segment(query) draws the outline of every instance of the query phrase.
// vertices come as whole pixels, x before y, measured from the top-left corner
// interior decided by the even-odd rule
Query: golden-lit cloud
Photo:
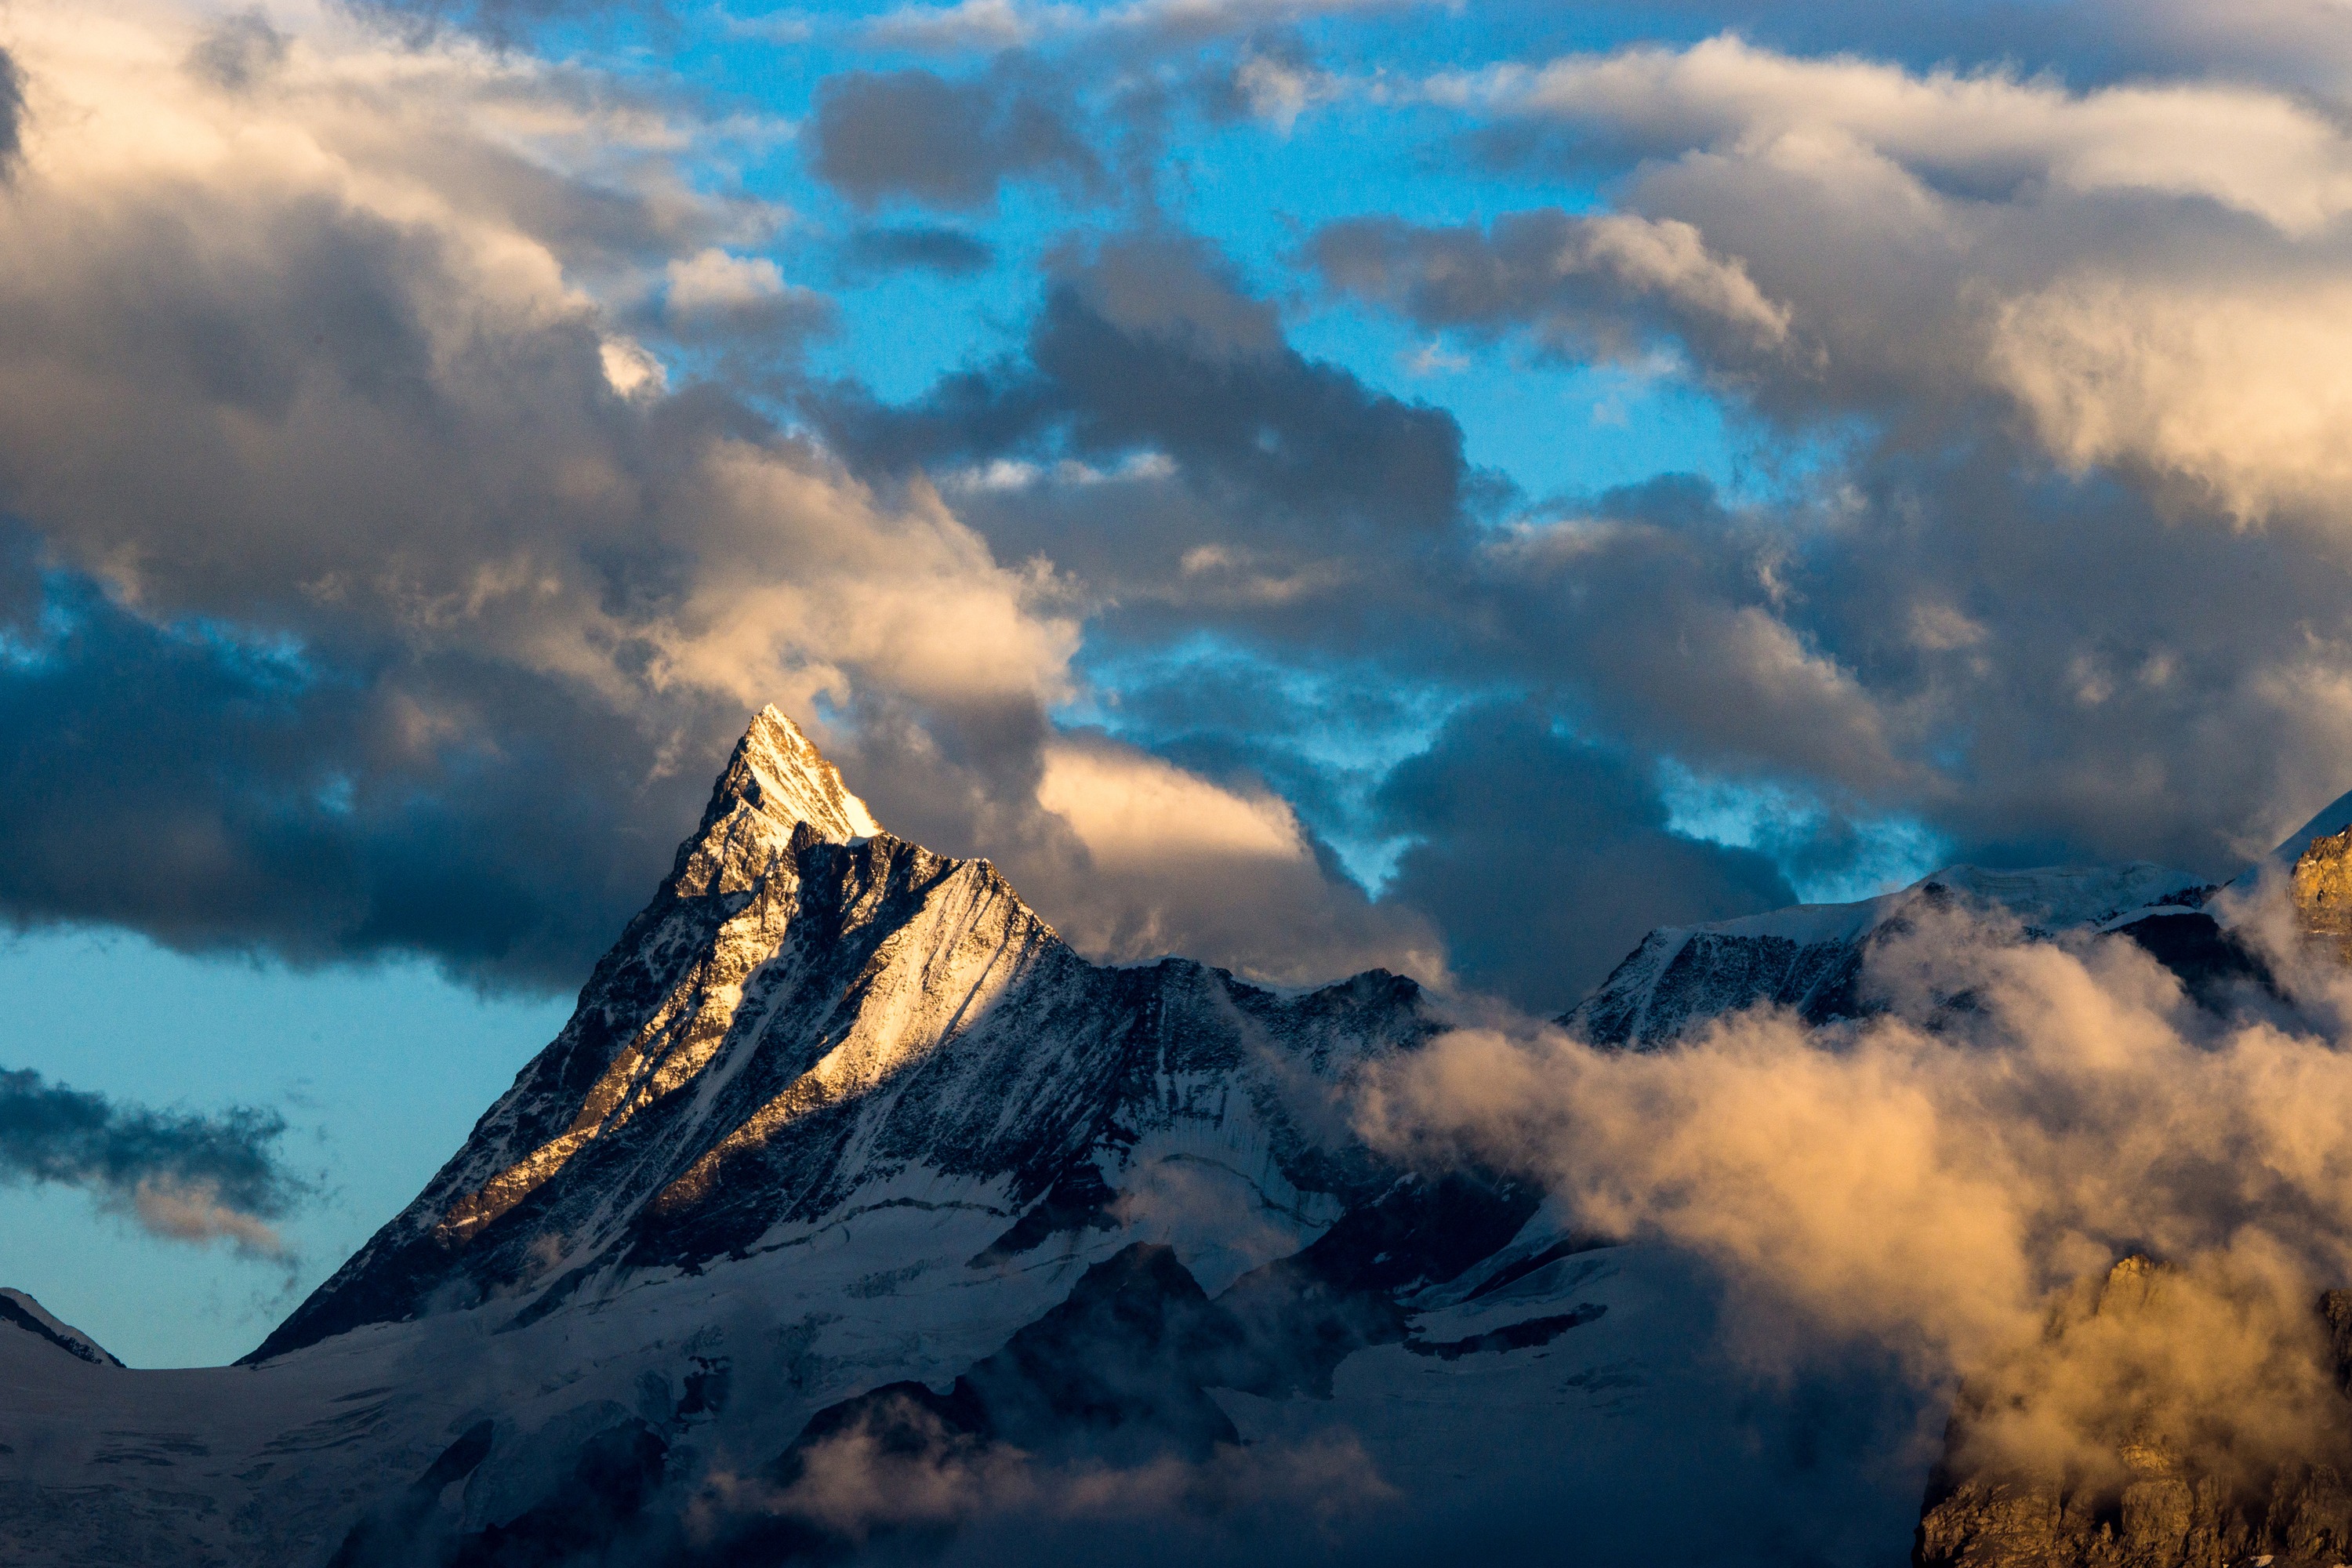
[[[2011,921],[1927,911],[1874,953],[1867,985],[1886,1012],[1820,1029],[1769,1007],[1718,1020],[1684,1046],[1651,1053],[1595,1048],[1566,1035],[1463,1031],[1395,1069],[1365,1103],[1364,1126],[1393,1148],[1459,1152],[1540,1176],[1584,1226],[1689,1249],[1712,1262],[1736,1292],[1738,1348],[1768,1366],[1860,1339],[1888,1347],[1930,1386],[1968,1376],[2005,1413],[1978,1434],[2011,1462],[2049,1465],[2105,1451],[2138,1419],[2179,1434],[2291,1449],[2314,1440],[2329,1381],[2314,1302],[2320,1289],[2352,1281],[2352,1055],[2341,1028],[2347,978],[2282,947],[2273,951],[2306,998],[2305,1012],[2223,1023],[2189,1004],[2174,977],[2125,939],[2028,942]],[[2047,1338],[2053,1312],[2074,1317],[2116,1258],[2138,1252],[2167,1264],[2157,1310]]]

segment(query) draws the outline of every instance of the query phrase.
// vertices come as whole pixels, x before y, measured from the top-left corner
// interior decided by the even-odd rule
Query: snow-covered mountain
[[[1601,1562],[1612,1531],[1727,1561],[1764,1513],[1828,1521],[1857,1541],[1907,1530],[1909,1497],[1837,1466],[1792,1479],[1751,1461],[1819,1422],[1787,1402],[1725,1403],[1705,1291],[1675,1259],[1573,1234],[1537,1191],[1468,1172],[1422,1178],[1373,1153],[1349,1131],[1346,1086],[1366,1064],[1419,1047],[1444,1021],[1419,985],[1378,971],[1307,994],[1277,994],[1186,960],[1105,968],[1073,952],[986,863],[946,858],[887,834],[792,722],[771,710],[751,725],[661,889],[593,972],[572,1018],[415,1199],[236,1368],[131,1373],[65,1353],[48,1338],[0,1332],[0,1559],[14,1563],[429,1563],[831,1561],[860,1542],[982,1542],[1018,1529],[1090,1532],[1091,1558],[1160,1561],[1186,1530],[1201,1555],[1433,1561],[1551,1538],[1567,1520]],[[1669,1456],[1714,1463],[1750,1519],[1675,1520]]]
[[[1938,1415],[1889,1367],[1842,1366],[1829,1386],[1759,1383],[1720,1350],[1715,1289],[1684,1258],[1577,1233],[1538,1191],[1473,1171],[1415,1173],[1364,1145],[1349,1124],[1350,1082],[1445,1027],[1444,1010],[1412,980],[1377,971],[1312,993],[1277,994],[1186,960],[1106,968],[1072,951],[986,862],[946,858],[887,834],[803,733],[772,709],[751,723],[656,897],[594,969],[573,1016],[423,1191],[236,1368],[129,1372],[19,1295],[0,1296],[0,1556],[9,1563],[436,1564],[835,1562],[862,1549],[994,1562],[1088,1561],[1872,1563],[1911,1534]],[[1570,1020],[1606,1040],[1653,1044],[1709,1014],[1767,995],[1828,1016],[1874,939],[1917,899],[1975,896],[2042,927],[2210,921],[2192,879],[2137,866],[2105,872],[1947,873],[1889,899],[1654,934]]]
[[[1069,1232],[1103,1228],[1136,1174],[1172,1162],[1228,1194],[1254,1226],[1303,1238],[1395,1177],[1360,1150],[1317,1137],[1337,1084],[1362,1060],[1412,1045],[1435,1028],[1413,982],[1378,972],[1307,995],[1281,996],[1183,959],[1118,970],[1090,963],[1062,942],[986,862],[948,859],[887,834],[790,721],[770,709],[746,732],[667,882],[598,965],[572,1017],[423,1192],[247,1358],[260,1362],[359,1326],[482,1302],[527,1322],[557,1307],[759,1247],[797,1247],[877,1207],[968,1213],[1000,1228],[972,1251],[1017,1258]]]
[[[1963,865],[1943,868],[1898,891],[1853,903],[1797,906],[1730,921],[1652,931],[1591,995],[1558,1021],[1596,1043],[1648,1047],[1672,1041],[1706,1020],[1763,1002],[1786,1006],[1813,1024],[1858,1016],[1869,1006],[1859,984],[1873,943],[1899,930],[1918,909],[1958,901],[2006,910],[2031,932],[2045,936],[2076,929],[2118,933],[2140,943],[2200,994],[2258,974],[2258,964],[2203,908],[2216,888],[2191,875],[2144,861],[2116,867],[2059,867],[2003,871]]]

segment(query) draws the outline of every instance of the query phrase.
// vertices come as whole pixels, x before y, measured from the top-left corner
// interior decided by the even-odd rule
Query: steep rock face
[[[2336,1411],[2338,1432],[2329,1453],[2234,1464],[2226,1469],[2159,1422],[2126,1418],[2095,1463],[2076,1462],[2063,1471],[2002,1467],[1970,1456],[1971,1427],[1985,1413],[1983,1400],[1964,1387],[1948,1431],[1945,1458],[1930,1483],[1914,1550],[1915,1568],[2231,1568],[2250,1563],[2277,1568],[2338,1568],[2352,1556],[2352,1484],[2344,1467],[2352,1457],[2352,1401]],[[2116,1264],[2100,1291],[2092,1315],[2111,1317],[2148,1312],[2150,1296],[2163,1288],[2163,1268],[2134,1256]],[[2336,1387],[2352,1386],[2352,1291],[2326,1292],[2315,1305]]]
[[[2257,972],[2201,907],[2212,889],[2191,875],[2142,861],[2114,868],[2062,867],[2013,871],[1959,866],[1940,870],[1895,893],[1850,904],[1801,906],[1713,924],[1653,931],[1593,994],[1559,1021],[1597,1043],[1645,1048],[1664,1044],[1715,1017],[1764,1002],[1788,1007],[1813,1024],[1858,1016],[1868,1005],[1858,986],[1872,945],[1904,929],[1916,910],[1960,900],[2005,909],[2038,935],[2085,928],[2127,935],[2179,972],[2192,989],[2215,987]]]
[[[1433,1029],[1412,982],[1377,972],[1304,996],[1280,996],[1187,960],[1118,970],[1092,964],[1068,947],[985,862],[948,859],[886,834],[795,727],[770,709],[741,741],[670,876],[596,968],[571,1020],[421,1194],[247,1358],[260,1361],[358,1326],[512,1294],[521,1313],[544,1313],[593,1280],[702,1263],[756,1246],[772,1229],[870,1203],[957,1204],[1039,1212],[1027,1232],[1042,1237],[1100,1218],[1128,1151],[1153,1133],[1192,1130],[1262,1147],[1283,1184],[1347,1204],[1375,1192],[1389,1174],[1359,1148],[1329,1148],[1310,1125],[1329,1086],[1363,1059],[1411,1045]]]

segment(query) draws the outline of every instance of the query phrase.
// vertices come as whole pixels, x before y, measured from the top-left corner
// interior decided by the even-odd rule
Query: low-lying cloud
[[[308,1192],[306,1184],[286,1167],[277,1149],[287,1124],[275,1111],[242,1106],[210,1115],[129,1105],[46,1080],[31,1069],[0,1069],[0,1182],[37,1183],[77,1187],[158,1237],[196,1243],[222,1242],[248,1256],[283,1258],[287,1247],[272,1222],[284,1218]]]
[[[921,1409],[902,1406],[857,1423],[810,1447],[794,1479],[783,1487],[717,1474],[687,1520],[688,1535],[709,1538],[749,1514],[802,1521],[825,1534],[861,1547],[881,1535],[1024,1517],[1045,1521],[1097,1525],[1219,1517],[1229,1531],[1270,1510],[1327,1520],[1399,1497],[1353,1436],[1340,1432],[1301,1443],[1218,1446],[1204,1460],[1167,1454],[1135,1463],[1115,1464],[1090,1458],[1045,1459],[1011,1445],[958,1437]]]
[[[1681,1047],[1649,1054],[1597,1048],[1563,1034],[1457,1033],[1395,1068],[1366,1105],[1365,1125],[1389,1146],[1473,1157],[1541,1177],[1586,1226],[1687,1248],[1721,1271],[1740,1301],[1738,1349],[1768,1368],[1863,1340],[1892,1350],[1924,1385],[1966,1377],[1991,1411],[1973,1436],[1995,1458],[2036,1468],[2094,1459],[2131,1432],[2153,1427],[2208,1456],[2317,1452],[2334,1388],[2314,1304],[2321,1289],[2352,1282],[2352,1058],[2342,1026],[2346,978],[2288,950],[2275,952],[2302,1004],[2222,1021],[2191,1005],[2172,975],[2127,941],[2026,942],[2013,921],[1957,911],[1925,914],[1873,956],[1865,983],[1885,1013],[1819,1029],[1769,1008],[1723,1019]],[[2144,1254],[2162,1262],[2142,1313],[2095,1312],[2096,1286],[2119,1258]]]

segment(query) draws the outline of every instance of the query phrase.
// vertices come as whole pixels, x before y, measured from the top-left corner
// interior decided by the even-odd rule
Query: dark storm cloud
[[[81,1188],[134,1218],[153,1234],[182,1240],[225,1239],[247,1251],[272,1253],[281,1249],[267,1222],[285,1216],[310,1189],[281,1163],[275,1148],[286,1130],[283,1119],[270,1111],[239,1107],[212,1116],[127,1105],[47,1080],[30,1069],[0,1069],[0,1183],[44,1183]]]
[[[958,500],[1013,559],[1039,550],[1106,591],[1183,584],[1188,569],[1197,594],[1276,606],[1301,593],[1326,603],[1328,585],[1289,581],[1289,572],[1446,544],[1490,481],[1470,469],[1452,416],[1378,392],[1340,368],[1308,359],[1289,346],[1273,308],[1250,294],[1212,248],[1186,237],[1148,232],[1064,257],[1031,331],[1024,360],[948,378],[919,401],[896,408],[848,401],[823,411],[835,439],[868,464],[941,469],[1008,457],[1079,459],[1115,482],[1061,493],[958,491]]]
[[[702,780],[641,778],[643,737],[561,690],[454,661],[367,678],[350,669],[319,667],[299,648],[239,643],[206,627],[158,628],[123,612],[86,582],[55,574],[29,616],[4,626],[14,658],[0,661],[0,724],[43,743],[14,748],[0,763],[0,831],[12,847],[0,874],[0,904],[19,918],[124,923],[191,951],[260,948],[305,963],[392,952],[424,952],[479,981],[558,988],[575,979],[663,872],[677,824],[691,821]],[[467,743],[419,746],[413,730],[456,707],[465,713]]]
[[[1654,927],[1744,915],[1796,901],[1787,881],[1766,855],[1692,839],[1671,831],[1654,783],[1631,756],[1562,733],[1539,710],[1507,705],[1470,709],[1454,718],[1426,752],[1401,764],[1380,787],[1379,799],[1395,828],[1418,839],[1401,859],[1387,896],[1426,910],[1446,932],[1465,980],[1547,1015],[1571,1005]]]
[[[994,252],[987,243],[957,228],[908,226],[890,227],[863,227],[852,233],[843,250],[852,267],[870,270],[924,269],[950,277],[968,276],[987,269],[994,261]]]
[[[973,79],[950,79],[922,68],[890,72],[850,71],[821,82],[808,131],[811,172],[862,207],[900,198],[947,207],[973,208],[991,205],[1006,180],[1044,176],[1084,187],[1103,177],[1098,161],[1072,123],[1066,100],[1040,81],[1000,71]]]

